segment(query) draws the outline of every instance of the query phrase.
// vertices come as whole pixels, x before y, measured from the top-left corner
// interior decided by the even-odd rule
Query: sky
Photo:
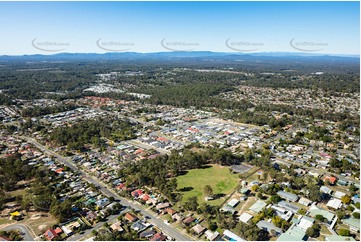
[[[133,52],[192,51],[238,52],[246,53],[259,52],[283,52],[316,53],[360,55],[360,2],[354,2],[0,2],[0,55],[47,54],[52,54],[61,52],[80,53],[99,53],[128,51]]]

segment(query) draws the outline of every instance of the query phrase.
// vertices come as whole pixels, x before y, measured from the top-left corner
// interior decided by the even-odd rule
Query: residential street
[[[151,211],[145,210],[142,206],[122,197],[121,197],[113,191],[109,189],[95,179],[91,176],[78,168],[75,164],[68,159],[53,151],[49,150],[49,149],[32,138],[23,136],[19,137],[26,140],[36,146],[36,147],[49,155],[56,157],[60,162],[66,165],[73,170],[78,172],[82,175],[84,179],[90,183],[94,184],[95,186],[100,187],[100,191],[105,195],[120,200],[120,204],[140,211],[145,216],[150,217],[149,222],[153,224],[162,230],[166,234],[172,237],[178,241],[188,241],[193,240],[192,238],[180,231],[170,225],[166,225],[163,221],[155,216]]]

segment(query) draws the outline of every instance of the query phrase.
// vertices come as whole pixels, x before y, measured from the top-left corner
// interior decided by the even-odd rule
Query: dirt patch
[[[38,219],[42,217],[42,214],[33,214],[35,215],[31,215],[30,219],[33,220],[34,220]]]

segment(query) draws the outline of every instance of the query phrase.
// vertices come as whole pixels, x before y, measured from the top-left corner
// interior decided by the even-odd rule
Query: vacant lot
[[[227,195],[233,191],[236,187],[238,183],[239,179],[237,174],[231,174],[228,167],[222,167],[218,165],[210,165],[200,169],[193,169],[188,171],[187,174],[183,175],[177,177],[178,187],[178,191],[181,191],[183,194],[183,201],[186,201],[187,197],[196,196],[198,199],[198,203],[205,203],[203,191],[205,185],[210,185],[212,188],[215,195],[219,197],[218,199],[209,202],[210,204],[215,205],[219,205],[223,202]]]

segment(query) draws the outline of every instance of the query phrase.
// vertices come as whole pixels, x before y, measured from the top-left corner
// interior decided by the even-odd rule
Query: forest
[[[51,96],[56,92],[58,96],[76,96],[81,95],[82,91],[98,81],[96,74],[115,72],[124,73],[128,71],[142,71],[142,75],[138,76],[121,75],[113,81],[122,84],[127,83],[135,85],[139,88],[149,84],[158,86],[180,84],[212,83],[217,85],[202,94],[209,94],[230,89],[235,85],[245,85],[269,87],[298,88],[319,88],[331,92],[359,92],[359,62],[358,58],[326,57],[288,57],[235,55],[227,56],[220,56],[210,53],[209,58],[199,57],[185,57],[161,55],[124,57],[115,55],[96,56],[86,55],[82,56],[72,55],[36,56],[0,57],[0,90],[11,98],[33,99]],[[219,70],[224,70],[224,72],[200,72],[196,69]],[[324,75],[312,75],[311,72],[324,71]],[[295,78],[302,75],[308,78]],[[3,98],[0,94],[0,101],[4,103]],[[151,89],[147,92],[157,92]],[[198,95],[199,91],[192,94]],[[226,72],[231,70],[235,73]],[[245,60],[240,62],[239,58]]]
[[[101,138],[107,138],[112,140],[117,141],[127,140],[135,138],[135,130],[133,126],[135,126],[126,120],[121,120],[117,118],[108,118],[106,119],[100,118],[92,120],[85,120],[80,122],[73,126],[61,127],[55,128],[49,136],[49,139],[54,142],[58,145],[66,145],[71,150],[78,150],[83,149],[85,144],[91,144],[97,147],[103,146],[105,141]]]

